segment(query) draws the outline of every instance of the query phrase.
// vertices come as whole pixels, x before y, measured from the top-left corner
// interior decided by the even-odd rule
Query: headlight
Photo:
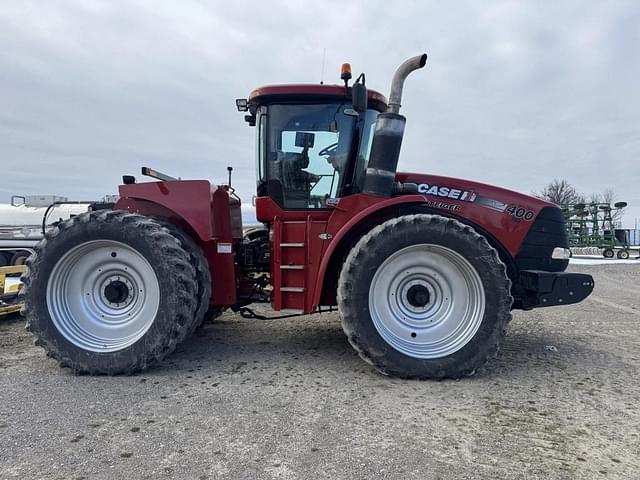
[[[566,260],[570,258],[571,257],[571,253],[570,249],[561,247],[555,247],[553,250],[551,257],[553,259],[557,259]]]

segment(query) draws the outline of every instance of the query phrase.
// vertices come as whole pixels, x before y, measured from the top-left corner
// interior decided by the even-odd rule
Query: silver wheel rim
[[[49,277],[47,288],[47,305],[50,316],[56,328],[68,341],[85,350],[96,352],[112,352],[124,349],[139,340],[152,325],[159,308],[160,295],[158,279],[150,263],[138,251],[123,243],[109,240],[97,240],[81,244],[66,252],[55,265]]]
[[[424,359],[440,358],[450,355],[464,347],[475,335],[482,322],[485,309],[485,294],[481,278],[475,268],[460,254],[443,246],[431,244],[418,244],[401,249],[390,256],[380,265],[373,277],[369,292],[369,311],[376,330],[391,347],[408,356]]]

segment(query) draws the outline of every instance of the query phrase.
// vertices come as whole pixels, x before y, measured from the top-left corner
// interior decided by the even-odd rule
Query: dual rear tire
[[[192,239],[174,227],[141,215],[122,211],[100,211],[79,215],[63,222],[47,234],[28,261],[28,273],[23,277],[24,314],[27,320],[27,328],[36,336],[36,343],[44,348],[47,354],[78,373],[101,374],[128,374],[143,370],[163,359],[201,323],[208,308],[211,286],[209,270],[201,250]]]

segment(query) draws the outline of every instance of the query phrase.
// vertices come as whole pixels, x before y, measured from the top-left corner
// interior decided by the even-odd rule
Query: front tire
[[[340,274],[338,294],[338,304],[344,330],[350,342],[363,358],[384,374],[405,378],[457,378],[473,374],[498,352],[499,345],[511,316],[511,283],[495,249],[472,228],[456,220],[435,215],[418,214],[405,216],[390,220],[373,229],[360,240],[349,254]]]
[[[195,314],[197,285],[196,274],[188,254],[177,239],[157,221],[140,215],[122,211],[99,211],[79,215],[61,223],[47,234],[27,262],[28,271],[23,279],[24,313],[27,319],[27,328],[36,336],[36,343],[44,348],[47,354],[78,373],[101,374],[129,374],[143,370],[158,362],[174,350],[179,340],[185,336]]]

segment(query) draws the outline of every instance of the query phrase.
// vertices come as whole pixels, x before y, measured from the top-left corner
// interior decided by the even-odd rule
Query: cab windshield
[[[349,103],[325,103],[321,104],[274,104],[259,110],[257,119],[258,141],[257,155],[259,166],[258,195],[268,195],[285,209],[297,209],[326,208],[328,200],[338,198],[346,188],[351,188],[358,175],[354,175],[354,162],[350,162],[352,155],[357,154],[356,165],[358,170],[365,168],[370,146],[370,134],[372,129],[370,125],[362,130],[365,142],[359,152],[354,152],[354,135],[360,131],[359,120]],[[375,115],[361,115],[360,124],[367,119],[375,121]]]

